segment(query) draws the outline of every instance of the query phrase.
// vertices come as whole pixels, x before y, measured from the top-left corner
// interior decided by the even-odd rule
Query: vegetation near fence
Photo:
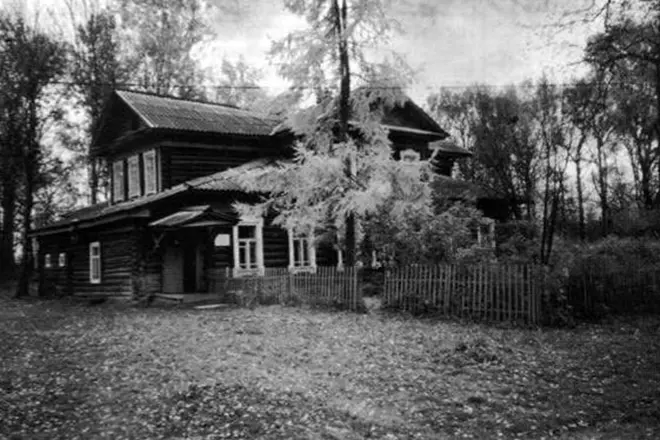
[[[477,264],[479,265],[468,265],[410,266],[390,269],[386,272],[383,293],[383,307],[417,313],[435,312],[444,315],[498,321],[516,321],[534,324],[540,321],[543,273],[540,266],[528,265]]]
[[[660,312],[660,268],[634,268],[620,269],[612,271],[605,266],[583,265],[572,268],[567,281],[567,301],[575,315],[589,318],[600,317],[606,314],[648,312]]]
[[[227,300],[235,301],[242,305],[252,306],[258,304],[273,304],[296,305],[306,304],[313,306],[330,307],[357,311],[362,310],[363,305],[361,293],[358,283],[358,268],[317,267],[315,272],[306,272],[292,273],[286,268],[267,268],[264,276],[244,277],[232,277],[229,270],[215,273],[212,280],[212,291],[221,292],[228,296]]]

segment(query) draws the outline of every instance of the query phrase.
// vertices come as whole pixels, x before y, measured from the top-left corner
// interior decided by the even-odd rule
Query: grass
[[[66,301],[0,300],[0,439],[113,439],[134,438],[209,439],[214,438],[325,439],[559,438],[574,439],[657,438],[660,434],[660,319],[639,318],[599,325],[584,325],[572,330],[518,330],[372,314],[331,313],[276,306],[241,309],[196,310],[164,306],[140,309],[120,304],[93,306]]]

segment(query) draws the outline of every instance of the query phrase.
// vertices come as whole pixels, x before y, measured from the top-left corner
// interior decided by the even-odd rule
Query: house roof
[[[106,219],[111,219],[115,215],[139,215],[139,210],[147,208],[154,203],[186,192],[201,191],[221,192],[244,191],[237,179],[238,176],[248,170],[260,168],[266,169],[271,166],[275,166],[279,162],[273,159],[263,158],[249,162],[237,167],[188,181],[158,193],[114,204],[102,203],[71,212],[65,217],[35,230],[32,235],[45,235],[58,232],[64,229],[81,225],[90,226]],[[180,216],[167,221],[177,221],[181,219],[186,219],[186,214],[180,212]]]
[[[473,153],[459,146],[456,141],[450,138],[449,138],[429,143],[429,149],[444,153],[444,155],[451,155],[465,157],[472,156]]]
[[[279,121],[259,114],[228,105],[202,102],[130,91],[119,90],[115,93],[124,102],[143,120],[148,127],[155,128],[223,134],[259,136],[267,136]]]
[[[162,228],[195,227],[205,226],[218,225],[233,225],[238,216],[225,213],[212,208],[210,205],[203,205],[201,206],[192,206],[186,207],[181,210],[150,223],[148,226]]]

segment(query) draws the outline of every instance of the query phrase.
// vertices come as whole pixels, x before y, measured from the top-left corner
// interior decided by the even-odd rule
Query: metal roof
[[[280,121],[245,110],[226,105],[202,102],[129,91],[116,91],[117,95],[151,128],[156,128],[222,134],[260,136],[268,136],[274,128]]]
[[[236,216],[215,210],[209,205],[197,206],[188,207],[150,223],[149,226],[154,227],[166,228],[177,227],[204,226],[219,225],[233,225],[236,220]]]
[[[429,143],[429,149],[434,150],[434,149],[446,155],[463,156],[467,157],[473,155],[473,153],[459,146],[454,139],[449,138]]]

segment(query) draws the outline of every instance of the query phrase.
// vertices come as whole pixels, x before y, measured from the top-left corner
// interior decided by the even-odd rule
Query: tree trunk
[[[35,173],[37,157],[35,146],[31,146],[30,151],[26,154],[24,167],[25,177],[25,195],[21,237],[21,242],[23,251],[23,255],[21,261],[21,268],[15,295],[16,298],[24,297],[29,295],[29,282],[32,269],[32,244],[30,236],[34,195],[34,189]]]
[[[582,182],[582,171],[580,153],[582,152],[578,149],[577,156],[575,160],[576,172],[576,183],[578,211],[578,222],[579,236],[581,241],[585,241],[586,237],[585,224],[584,201]]]
[[[16,196],[16,186],[10,175],[2,184],[2,192],[3,196],[1,205],[3,214],[2,224],[0,224],[0,268],[3,268],[0,272],[0,278],[12,278],[15,273],[14,247],[13,245]]]
[[[350,68],[347,35],[346,34],[346,27],[347,9],[346,0],[342,0],[341,5],[339,4],[339,0],[334,0],[333,5],[335,21],[335,29],[337,36],[340,84],[339,105],[339,130],[338,137],[339,142],[347,142],[349,138],[350,98]],[[350,267],[355,265],[356,261],[357,246],[356,233],[356,216],[352,213],[346,217],[345,251],[346,253],[346,265]],[[351,158],[349,157],[346,164],[346,176],[353,178],[354,165]]]

